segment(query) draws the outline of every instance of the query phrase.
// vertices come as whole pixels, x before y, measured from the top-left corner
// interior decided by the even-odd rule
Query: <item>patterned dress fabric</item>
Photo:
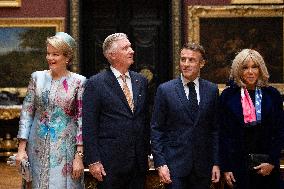
[[[68,75],[57,80],[53,80],[48,70],[46,70],[44,71],[38,71],[33,73],[29,84],[27,94],[23,103],[19,126],[18,138],[27,139],[27,151],[32,170],[32,175],[33,179],[32,184],[32,189],[56,189],[60,188],[69,189],[79,189],[84,188],[83,180],[83,176],[78,180],[71,179],[72,171],[72,165],[75,154],[77,144],[83,144],[82,139],[82,124],[81,115],[83,86],[85,81],[85,77],[72,72]]]

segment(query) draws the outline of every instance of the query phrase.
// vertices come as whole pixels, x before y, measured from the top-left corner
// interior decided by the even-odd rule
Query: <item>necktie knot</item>
[[[195,88],[195,83],[193,82],[188,82],[187,85],[189,88],[190,89]]]
[[[123,82],[126,82],[126,75],[122,74],[121,77]]]

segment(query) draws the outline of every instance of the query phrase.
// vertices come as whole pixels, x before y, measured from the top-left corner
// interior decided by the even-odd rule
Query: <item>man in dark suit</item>
[[[151,123],[151,141],[155,167],[157,168],[161,182],[165,183],[166,189],[209,189],[211,182],[218,182],[220,177],[220,172],[218,164],[218,126],[217,122],[218,90],[217,85],[203,79],[199,78],[200,70],[205,64],[204,56],[205,52],[201,45],[193,43],[188,43],[182,49],[180,55],[180,63],[181,77],[162,84],[158,87],[155,99],[154,110]]]
[[[146,116],[148,110],[146,105],[147,85],[147,80],[139,74],[128,70],[133,61],[134,52],[126,35],[122,33],[116,33],[107,37],[103,44],[103,52],[110,64],[110,68],[93,76],[87,81],[83,98],[83,136],[85,156],[86,163],[89,167],[90,173],[99,181],[98,186],[99,189],[143,189],[145,184],[146,172],[148,170],[147,155],[149,151],[149,135],[150,129],[147,123]]]

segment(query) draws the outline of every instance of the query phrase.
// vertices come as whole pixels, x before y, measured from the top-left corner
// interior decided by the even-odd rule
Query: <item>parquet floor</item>
[[[6,164],[5,162],[1,161],[0,164],[0,189],[18,189],[22,188],[20,186],[21,182],[21,178],[16,168],[17,167],[12,167]]]

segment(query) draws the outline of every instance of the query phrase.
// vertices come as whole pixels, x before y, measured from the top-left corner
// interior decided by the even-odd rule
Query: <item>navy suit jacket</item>
[[[136,160],[138,165],[137,170],[144,172],[147,170],[148,166],[147,160],[149,149],[149,133],[150,129],[147,123],[147,90],[147,79],[135,72],[129,71],[131,79],[132,85],[134,105],[134,112],[132,112],[128,104],[125,96],[117,80],[112,71],[109,69],[91,77],[87,82],[83,97],[83,113],[82,117],[83,131],[83,139],[85,159],[87,165],[99,161],[101,161],[106,171],[110,171],[113,173],[129,170],[129,161]]]
[[[223,91],[220,97],[220,106],[221,110],[220,117],[220,149],[222,170],[226,172],[233,172],[234,175],[237,181],[245,181],[245,175],[247,168],[245,165],[247,155],[246,152],[246,146],[244,138],[244,119],[242,109],[240,88],[235,85],[232,85]],[[262,139],[262,143],[257,145],[262,145],[263,153],[269,154],[271,164],[275,165],[276,169],[279,165],[280,152],[283,147],[284,139],[283,107],[282,99],[280,94],[274,87],[262,87],[262,101],[261,108],[262,112],[261,117],[262,117],[261,124],[264,129],[260,131],[264,137]]]
[[[189,102],[186,96],[182,82],[180,77],[178,78],[162,84],[158,87],[155,99],[154,110],[151,123],[151,138],[152,150],[154,158],[155,168],[166,164],[169,168],[171,176],[179,177],[189,175],[191,172],[193,165],[198,175],[210,177],[213,165],[218,165],[218,131],[217,118],[218,94],[218,89],[217,85],[203,79],[199,79],[199,86],[200,100],[198,114],[194,122],[189,118]]]

